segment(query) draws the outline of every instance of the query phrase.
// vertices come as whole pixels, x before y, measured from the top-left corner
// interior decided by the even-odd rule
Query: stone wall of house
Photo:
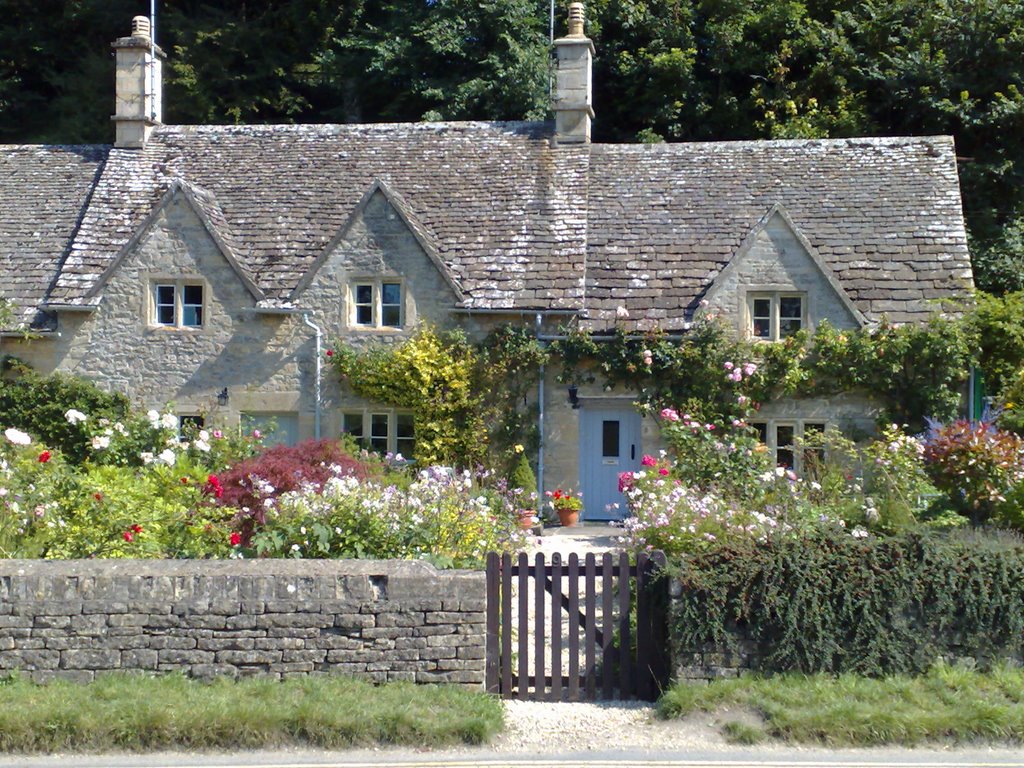
[[[729,272],[722,275],[716,283],[711,302],[711,309],[718,312],[741,333],[749,333],[747,302],[747,292],[768,291],[799,291],[807,296],[807,321],[812,330],[821,321],[827,318],[835,328],[856,328],[859,324],[787,223],[780,215],[776,214],[755,234],[746,251],[736,257]]]
[[[256,314],[256,301],[225,257],[183,192],[178,192],[155,216],[151,224],[108,278],[99,308],[93,313],[61,312],[59,336],[12,343],[8,350],[43,373],[59,370],[92,379],[108,390],[126,393],[144,408],[161,408],[172,402],[178,414],[207,414],[212,421],[232,427],[243,412],[297,418],[299,438],[312,437],[314,421],[315,335],[297,316]],[[444,327],[455,322],[449,307],[456,301],[451,288],[392,205],[379,190],[368,199],[333,245],[296,305],[310,308],[310,319],[322,329],[324,349],[338,337],[357,346],[406,338],[417,323],[427,321]],[[351,323],[350,281],[364,279],[397,279],[403,284],[403,330],[354,328]],[[153,326],[150,287],[154,279],[201,279],[205,288],[204,324],[202,328],[174,328]],[[343,392],[325,364],[321,381],[322,435],[334,437],[342,431],[341,409],[360,409],[368,404]],[[217,394],[226,387],[230,392],[227,406],[217,405]]]
[[[275,678],[321,674],[347,674],[380,682],[399,680],[479,687],[484,681],[485,579],[483,572],[438,571],[426,563],[405,561],[128,561],[46,561],[0,560],[0,671],[20,670],[39,682],[59,677],[86,681],[106,671],[180,672],[195,677],[260,675]]]

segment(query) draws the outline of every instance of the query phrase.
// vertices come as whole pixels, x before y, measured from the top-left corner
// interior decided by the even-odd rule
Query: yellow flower
[[[1003,407],[1007,410],[1013,409],[1015,405],[1013,402],[1007,402]]]
[[[516,444],[514,447],[514,451],[517,455],[518,454],[522,453],[524,450],[524,446],[521,444]]]

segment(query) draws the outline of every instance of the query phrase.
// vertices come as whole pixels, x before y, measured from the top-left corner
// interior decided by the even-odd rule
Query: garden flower
[[[154,459],[154,454],[151,452],[141,452],[139,457],[145,465],[152,463]]]
[[[91,443],[93,450],[102,450],[108,448],[110,444],[110,437],[105,435],[97,435],[92,438]]]
[[[743,367],[743,373],[748,376],[752,375],[756,372],[757,368],[756,364],[752,363],[746,363]]]
[[[4,433],[7,440],[14,445],[27,445],[31,444],[31,437],[26,433],[14,428],[8,428]]]
[[[133,533],[129,530],[127,530],[122,533],[123,540],[129,543],[133,541],[134,537]]]
[[[667,421],[676,422],[680,420],[680,416],[676,410],[671,408],[664,408],[660,413],[661,418]]]
[[[218,440],[223,438],[223,434],[221,430],[214,430],[212,434],[214,439],[218,439]]]
[[[174,451],[168,448],[161,452],[157,458],[160,461],[169,465],[173,465],[175,461],[175,455]]]
[[[661,476],[665,476],[669,475],[669,471],[667,468],[663,467],[659,469],[659,473]]]
[[[730,361],[726,361],[723,366],[727,371],[732,371],[734,367],[734,364]]]
[[[154,409],[152,409],[147,412],[147,418],[153,428],[158,428],[160,423],[160,414]]]
[[[86,415],[80,411],[73,409],[69,409],[64,415],[66,420],[73,425],[77,424],[86,420]]]
[[[259,429],[254,429],[252,433],[252,437],[257,440],[261,439],[262,435],[262,434]]]
[[[51,452],[47,450],[43,450],[39,455],[38,460],[41,463],[47,463],[51,458]]]
[[[657,462],[653,456],[645,454],[642,458],[641,463],[642,466],[656,466]]]
[[[328,358],[333,357],[333,350],[329,349],[325,353]]]
[[[236,532],[232,532],[230,536],[230,545],[233,547],[241,545],[241,537],[240,533]]]

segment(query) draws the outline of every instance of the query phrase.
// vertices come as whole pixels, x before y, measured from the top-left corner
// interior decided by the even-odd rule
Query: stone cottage
[[[228,424],[276,422],[279,441],[354,432],[379,449],[415,454],[411,414],[351,398],[321,368],[328,338],[360,342],[402,339],[420,322],[464,327],[475,335],[506,321],[528,323],[548,334],[570,320],[596,330],[614,324],[619,306],[635,321],[681,330],[704,299],[744,334],[770,342],[824,320],[851,329],[888,317],[901,323],[926,318],[936,301],[966,296],[972,282],[952,138],[934,137],[611,145],[590,142],[592,42],[584,35],[581,5],[572,4],[568,34],[555,42],[558,70],[553,123],[481,122],[361,125],[187,126],[161,123],[160,50],[150,38],[148,19],[136,17],[131,35],[116,42],[116,142],[111,146],[0,146],[0,289],[33,332],[31,340],[5,333],[2,349],[42,371],[78,373],[152,408],[172,402],[180,417]],[[590,519],[602,518],[617,496],[616,477],[656,444],[657,428],[634,411],[629,397],[583,388],[575,408],[549,371],[541,389],[544,487],[582,487]],[[872,420],[863,401],[836,399],[773,404],[763,411],[765,437],[772,450],[783,451],[802,430],[827,423]]]

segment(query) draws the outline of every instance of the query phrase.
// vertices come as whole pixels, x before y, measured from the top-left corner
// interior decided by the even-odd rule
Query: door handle
[[[631,444],[631,460],[635,461],[635,458],[636,448],[635,444]]]

